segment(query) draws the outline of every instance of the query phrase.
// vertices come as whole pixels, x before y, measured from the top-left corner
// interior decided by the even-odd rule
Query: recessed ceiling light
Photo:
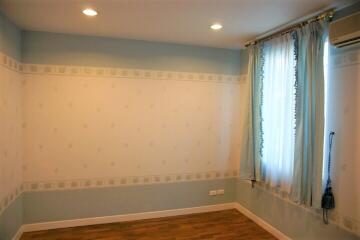
[[[81,12],[84,12],[82,13],[88,16],[96,16],[98,14],[97,11],[94,10],[90,8],[86,8],[88,9],[85,9]]]
[[[216,23],[212,25],[211,24],[211,29],[215,30],[219,30],[223,28],[224,27],[220,24]]]

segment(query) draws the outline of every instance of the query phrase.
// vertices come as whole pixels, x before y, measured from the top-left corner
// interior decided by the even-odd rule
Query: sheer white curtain
[[[263,142],[261,170],[263,181],[272,187],[278,188],[280,192],[285,192],[290,194],[292,183],[294,167],[295,123],[295,82],[296,78],[295,74],[296,62],[294,48],[294,41],[290,33],[268,41],[264,44],[263,55],[264,59],[263,74],[263,88],[262,119]]]

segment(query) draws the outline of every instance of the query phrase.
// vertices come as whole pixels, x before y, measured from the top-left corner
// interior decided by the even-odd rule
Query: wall
[[[0,11],[0,52],[15,59],[15,60],[20,61],[21,59],[21,32],[19,28],[15,25]]]
[[[360,144],[358,122],[360,114],[359,109],[360,100],[358,92],[360,88],[359,82],[360,78],[360,44],[343,49],[332,49],[331,54],[332,61],[330,62],[328,87],[327,106],[328,117],[327,122],[327,132],[332,131],[336,132],[333,150],[332,174],[334,193],[335,194],[337,207],[333,217],[336,222],[349,229],[356,232],[360,235],[360,192],[358,191],[360,187],[360,178],[359,174],[360,168],[360,153],[357,148]]]
[[[94,75],[89,76],[38,74],[29,73],[25,64],[25,98],[25,165],[24,178],[25,182],[98,178],[106,178],[128,176],[142,177],[147,176],[218,171],[231,171],[237,169],[238,149],[238,137],[232,127],[237,125],[239,117],[239,85],[238,80],[220,83],[208,81],[190,80],[169,79],[167,72],[159,72],[165,77],[152,79],[144,76],[148,73],[137,70],[143,77],[133,76],[122,77],[98,76],[94,68]]]
[[[285,199],[269,190],[257,185],[253,189],[248,181],[238,180],[236,187],[236,198],[239,203],[260,218],[267,222],[280,231],[289,237],[294,240],[352,240],[359,239],[359,237],[351,233],[349,230],[345,231],[342,226],[332,224],[326,225],[323,223],[321,211],[314,211],[298,205],[290,201]]]
[[[360,88],[359,82],[360,78],[360,44],[356,44],[348,47],[340,48],[331,47],[330,52],[331,60],[329,63],[327,105],[327,111],[328,117],[326,122],[327,132],[332,131],[337,132],[334,139],[332,171],[333,186],[337,207],[333,215],[333,220],[348,229],[355,232],[360,236],[360,178],[359,174],[360,168],[360,154],[357,148],[359,146],[360,140],[358,136],[360,132],[359,128],[357,127],[360,114],[359,110],[360,98],[358,97]],[[344,9],[335,16],[338,18],[346,16],[360,10],[360,2],[348,8]]]
[[[295,205],[261,188],[252,189],[248,183],[236,180],[241,141],[241,130],[247,56],[246,51],[240,51],[138,41],[24,31],[20,42],[20,31],[1,15],[0,48],[8,57],[1,56],[0,99],[1,126],[0,149],[1,178],[0,239],[10,239],[22,223],[31,223],[189,207],[237,201],[294,239],[357,239],[334,225],[324,226],[318,214]],[[334,174],[338,210],[332,217],[341,227],[354,232],[358,230],[359,204],[357,191],[338,187],[345,185],[356,187],[354,181],[358,155],[354,148],[348,149],[347,143],[358,143],[353,125],[357,118],[356,103],[356,80],[349,80],[347,85],[334,80],[333,90],[337,97],[330,105],[343,110],[344,118],[337,114],[328,126],[336,128],[339,143],[334,149],[336,169],[342,169]],[[340,65],[334,68],[334,76],[359,76],[354,65],[344,66],[342,61],[358,61],[359,57],[350,49],[338,53]],[[225,195],[212,198],[207,195],[209,189],[225,188]],[[343,97],[348,91],[354,91],[350,98]],[[22,59],[21,69],[15,59]],[[344,101],[334,101],[341,97]]]
[[[22,99],[22,77],[19,71],[19,64],[15,59],[20,57],[20,31],[12,24],[0,13],[0,78],[0,171],[0,239],[6,239],[11,237],[22,223],[22,198],[20,197],[22,181],[22,125],[22,112],[23,108]],[[9,57],[1,53],[2,52],[8,54]]]
[[[178,208],[199,206],[233,201],[240,147],[239,136],[241,86],[244,82],[239,76],[240,51],[146,42],[25,31],[23,36],[24,112],[24,222],[29,223]],[[225,188],[225,196],[209,197],[208,190]]]
[[[115,39],[25,31],[21,33],[5,16],[0,15],[0,39],[1,63],[0,96],[1,132],[0,141],[1,163],[0,188],[0,239],[11,239],[22,224],[50,221],[190,207],[229,202],[235,199],[235,179],[237,175],[239,152],[240,92],[242,80],[239,76],[239,51],[222,49]],[[208,197],[209,189],[225,189],[225,194],[217,197]]]
[[[359,86],[358,82],[360,78],[359,65],[360,54],[359,45],[338,49],[331,47],[327,86],[327,98],[326,137],[331,129],[336,132],[333,152],[332,179],[336,203],[336,209],[331,212],[331,225],[325,226],[321,219],[321,213],[298,206],[259,186],[254,189],[246,182],[238,179],[236,197],[239,203],[289,236],[293,239],[359,239],[360,233],[360,198],[359,185],[360,157],[357,147],[359,144],[357,122],[359,116],[358,105],[360,100],[358,96]],[[349,15],[360,9],[360,4],[356,4],[335,13],[335,19]],[[241,65],[246,64],[245,57],[246,51],[242,51]],[[247,64],[241,67],[241,73],[244,74]],[[327,146],[325,152],[327,153]]]
[[[108,38],[76,35],[24,31],[22,35],[23,39],[22,44],[22,63],[29,63],[63,65],[90,66],[95,67],[107,67],[133,69],[162,70],[170,71],[224,74],[238,75],[240,63],[239,52],[241,51],[224,49],[175,44],[171,44],[134,40]]]

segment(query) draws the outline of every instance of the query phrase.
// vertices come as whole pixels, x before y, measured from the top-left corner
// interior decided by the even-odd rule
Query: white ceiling
[[[245,42],[270,30],[291,21],[328,7],[347,2],[347,0],[0,0],[0,7],[5,14],[23,29],[53,32],[115,37],[124,38],[188,44],[228,48],[241,48]],[[99,14],[93,18],[86,17],[80,12],[87,7],[95,8]],[[214,21],[224,24],[223,30],[216,32],[208,28]]]

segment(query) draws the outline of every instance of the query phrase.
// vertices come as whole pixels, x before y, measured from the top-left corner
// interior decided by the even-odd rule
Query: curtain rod
[[[331,20],[335,12],[334,8],[330,10],[328,10],[316,16],[310,18],[306,20],[299,23],[294,24],[269,35],[246,43],[245,46],[246,47],[257,44],[257,43],[269,40],[274,38],[278,36],[280,36],[293,31],[294,30],[302,27],[313,22],[315,22],[323,19],[327,19]]]

